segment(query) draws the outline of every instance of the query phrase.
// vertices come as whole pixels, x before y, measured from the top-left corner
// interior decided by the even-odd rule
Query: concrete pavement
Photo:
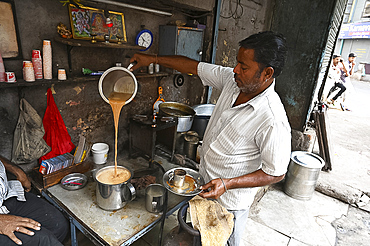
[[[336,241],[336,229],[330,224],[343,215],[347,213],[348,205],[338,200],[314,191],[311,201],[303,201],[297,200],[286,195],[282,190],[282,185],[275,185],[270,187],[268,191],[263,197],[258,204],[251,209],[250,214],[250,221],[248,222],[251,226],[247,225],[244,246],[292,246],[309,245],[334,246]]]
[[[332,146],[333,170],[329,172],[321,172],[318,182],[318,190],[329,195],[332,195],[348,203],[356,203],[364,193],[370,197],[370,112],[369,108],[370,102],[370,82],[365,82],[356,80],[352,80],[354,90],[351,97],[351,111],[342,111],[338,102],[335,106],[329,105],[328,114],[328,118],[330,129],[330,133]]]

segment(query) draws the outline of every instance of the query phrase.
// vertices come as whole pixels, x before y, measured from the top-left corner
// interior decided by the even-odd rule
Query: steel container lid
[[[194,109],[196,116],[211,116],[212,113],[214,109],[215,105],[213,104],[201,104],[191,107]]]
[[[297,164],[307,168],[317,168],[321,169],[324,166],[325,162],[321,157],[315,154],[309,152],[301,151],[295,151],[291,153],[291,160],[292,160]]]

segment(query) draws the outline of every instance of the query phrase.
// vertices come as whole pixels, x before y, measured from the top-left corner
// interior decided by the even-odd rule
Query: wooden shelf
[[[17,82],[12,83],[4,82],[0,82],[0,88],[11,87],[20,87],[39,86],[43,86],[53,84],[62,84],[75,83],[94,82],[98,82],[101,76],[73,76],[71,77],[70,77],[66,80],[59,80],[55,78],[55,79],[48,80],[42,79],[31,82],[24,81],[23,79],[18,79]],[[160,73],[149,74],[145,73],[138,73],[134,75],[138,79],[142,78],[159,77],[163,77],[168,76],[171,74],[162,72]]]
[[[155,77],[165,77],[170,75],[169,73],[161,72],[159,73],[148,74],[146,73],[140,73],[134,74],[137,79],[140,78]]]
[[[109,43],[98,41],[96,42],[98,43],[93,43],[89,40],[66,39],[60,37],[56,37],[54,40],[57,42],[64,44],[67,46],[68,63],[69,67],[69,71],[72,72],[72,68],[71,51],[74,47],[82,47],[99,48],[103,48],[124,49],[139,50],[143,50],[146,48],[144,47],[135,45],[121,44],[115,43],[113,42]]]
[[[90,40],[67,39],[59,37],[55,37],[55,41],[61,43],[71,46],[76,47],[83,47],[102,48],[108,48],[123,49],[127,49],[138,50],[145,49],[145,47],[134,45],[122,44],[118,44],[114,42],[106,43],[103,41],[97,41],[97,43],[93,43],[92,44]]]
[[[89,82],[98,81],[100,77],[100,76],[83,76],[79,77],[71,77],[66,80],[50,79],[52,80],[40,79],[33,82],[28,82],[22,79],[17,79],[17,82],[13,83],[9,83],[5,82],[4,83],[0,83],[0,87],[2,88],[7,87],[22,87],[37,86],[41,86],[53,84],[57,84],[78,83]]]

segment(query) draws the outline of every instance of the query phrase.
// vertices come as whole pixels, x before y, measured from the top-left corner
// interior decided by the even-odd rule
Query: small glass
[[[93,33],[90,34],[92,38],[91,41],[91,43],[96,43],[97,42],[96,38],[97,34]]]
[[[176,169],[174,172],[173,183],[175,187],[180,188],[184,185],[185,178],[186,174],[186,171],[182,169]]]
[[[110,35],[106,34],[104,36],[105,43],[109,43],[109,36]]]

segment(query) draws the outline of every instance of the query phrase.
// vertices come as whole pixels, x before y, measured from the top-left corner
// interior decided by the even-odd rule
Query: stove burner
[[[132,118],[134,121],[149,125],[150,124],[162,122],[167,123],[171,122],[175,122],[175,117],[167,116],[149,115],[134,115]]]

